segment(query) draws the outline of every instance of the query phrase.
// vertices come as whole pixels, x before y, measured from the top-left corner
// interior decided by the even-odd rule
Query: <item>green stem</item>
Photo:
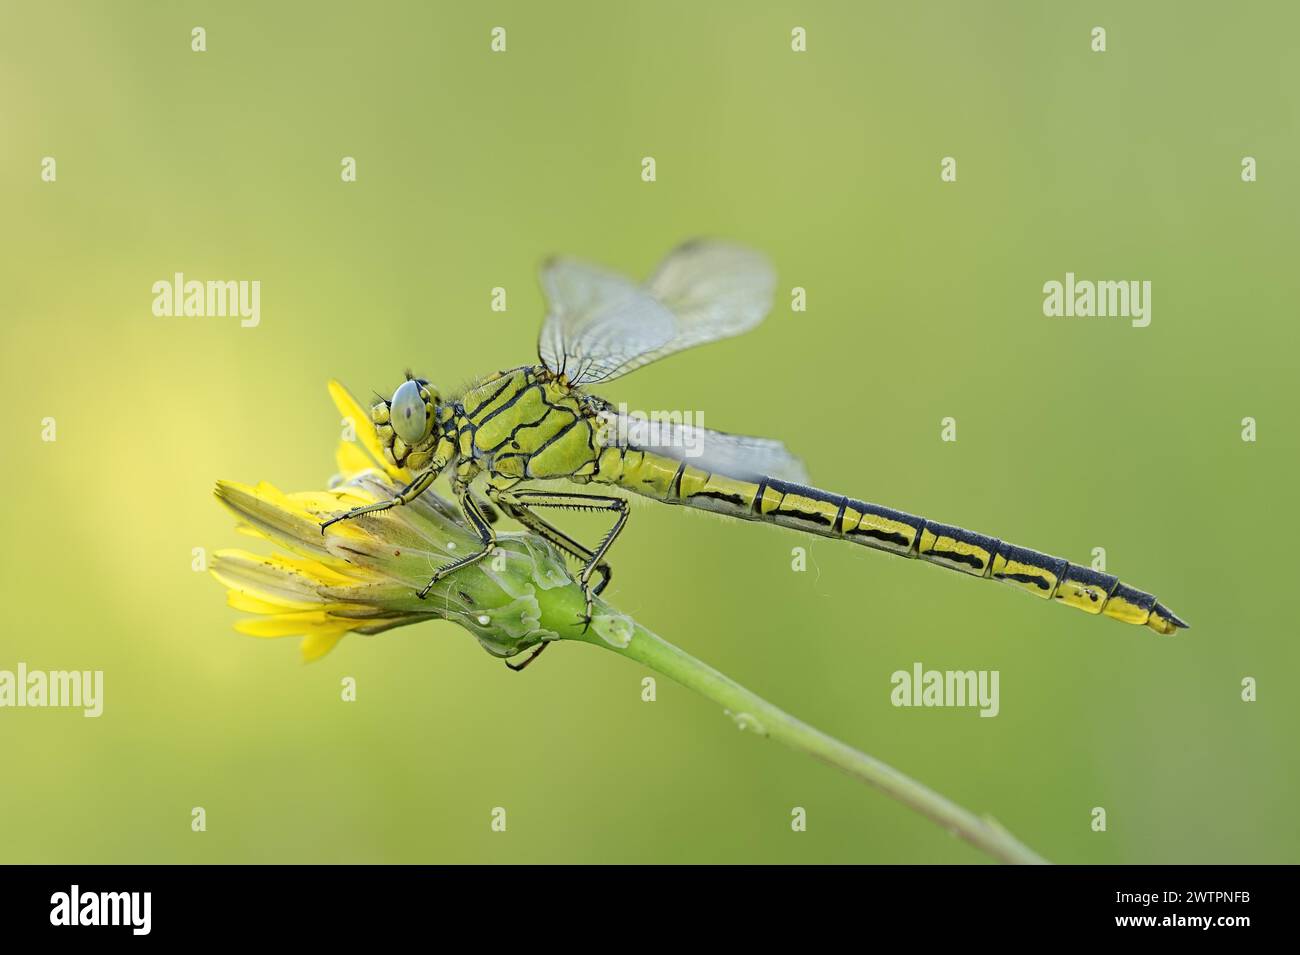
[[[880,761],[862,753],[800,721],[606,605],[598,602],[597,617],[588,628],[580,623],[586,606],[582,590],[571,578],[565,581],[563,557],[539,539],[529,546],[518,534],[501,539],[523,559],[515,571],[529,570],[540,619],[522,623],[518,585],[509,592],[483,570],[482,561],[453,585],[444,580],[431,601],[418,600],[409,584],[427,574],[431,550],[449,557],[453,539],[461,554],[472,552],[475,542],[466,528],[449,517],[451,506],[431,496],[358,525],[370,528],[370,536],[336,538],[334,544],[351,562],[388,582],[381,586],[340,587],[323,579],[319,584],[320,599],[382,610],[384,626],[398,626],[437,615],[441,600],[451,606],[450,586],[457,588],[456,601],[490,610],[479,618],[476,630],[458,610],[455,618],[499,657],[533,648],[539,628],[559,638],[596,645],[643,664],[723,707],[740,726],[776,739],[867,782],[1001,861],[1012,863],[1045,862],[989,817],[980,818]],[[289,508],[276,495],[262,496],[256,489],[220,482],[217,496],[258,533],[305,553],[318,553],[337,560],[337,552],[327,550],[319,529],[320,514],[305,505]],[[354,476],[350,484],[377,501],[393,494],[390,482],[373,471]],[[237,555],[228,561],[236,593],[240,576],[251,573]],[[250,587],[265,586],[265,571],[260,568]],[[502,607],[504,620],[493,621],[492,607]]]
[[[753,730],[840,769],[877,788],[1002,862],[1017,864],[1046,864],[1044,860],[989,817],[978,817],[892,767],[841,742],[800,721],[691,655],[637,624],[630,642],[624,647],[613,646],[592,630],[581,634],[568,631],[565,638],[595,645],[636,661],[696,692],[724,708],[742,728]]]

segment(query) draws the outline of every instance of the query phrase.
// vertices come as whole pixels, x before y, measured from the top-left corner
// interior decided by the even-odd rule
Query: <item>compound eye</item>
[[[407,380],[395,392],[392,399],[390,412],[391,424],[396,435],[409,445],[414,445],[426,436],[427,413],[425,402],[420,392],[420,386],[416,381]]]

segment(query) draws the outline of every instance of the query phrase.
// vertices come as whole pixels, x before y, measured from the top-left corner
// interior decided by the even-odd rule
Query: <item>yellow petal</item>
[[[360,579],[371,576],[360,569],[352,568],[347,565],[331,566],[311,558],[287,555],[269,555],[278,565],[309,577],[314,581],[329,586],[343,586],[355,583]]]
[[[368,454],[357,444],[341,440],[336,451],[336,465],[340,474],[344,480],[349,480],[357,474],[374,468],[378,466]]]
[[[263,482],[254,487],[227,481],[218,481],[215,493],[219,500],[248,526],[259,534],[288,549],[320,560],[333,561],[320,530],[321,521],[359,503],[369,503],[370,498],[345,489],[297,495],[285,495],[272,485]],[[353,536],[360,533],[347,524],[334,525],[336,535]]]
[[[375,502],[373,496],[361,492],[354,487],[342,486],[327,491],[298,492],[287,496],[284,506],[295,515],[300,516],[310,523],[316,524],[323,513],[332,513]],[[336,532],[347,526],[334,525]]]
[[[295,635],[310,636],[320,633],[336,633],[341,634],[353,629],[362,622],[333,617],[324,610],[316,610],[276,614],[271,616],[241,619],[234,624],[237,631],[252,636],[267,638],[276,638]]]
[[[324,612],[283,614],[267,618],[254,618],[238,621],[234,628],[239,632],[256,637],[273,638],[303,635],[300,650],[304,663],[319,659],[329,652],[355,626],[351,622],[330,617]]]
[[[311,662],[321,658],[331,650],[344,636],[345,632],[330,633],[322,632],[307,636],[300,645],[300,650],[304,662]]]
[[[342,570],[333,568],[313,559],[276,553],[264,555],[238,549],[222,549],[215,552],[211,573],[227,586],[243,589],[266,590],[273,594],[265,599],[277,599],[281,594],[292,599],[300,599],[314,594],[319,586],[335,586],[355,582],[355,578]]]
[[[407,469],[396,467],[385,460],[383,449],[375,432],[370,413],[337,381],[331,380],[328,384],[329,393],[340,413],[346,418],[351,419],[357,442],[362,446],[373,461],[370,466],[382,468],[390,477],[408,483],[412,476]]]
[[[246,592],[232,588],[227,591],[228,604],[231,608],[242,612],[269,615],[284,613],[288,611],[309,608],[311,604],[304,602],[296,602],[284,600],[269,601],[261,599]]]

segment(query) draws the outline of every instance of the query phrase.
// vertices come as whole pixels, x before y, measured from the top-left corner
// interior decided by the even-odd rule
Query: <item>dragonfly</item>
[[[390,397],[375,401],[370,412],[386,460],[415,473],[413,479],[391,499],[357,507],[324,522],[320,527],[412,502],[445,473],[467,525],[478,535],[481,548],[437,569],[418,595],[424,598],[438,581],[489,556],[495,549],[494,507],[582,564],[579,580],[586,598],[584,624],[590,624],[595,600],[613,577],[606,555],[627,524],[630,507],[626,493],[744,520],[763,522],[927,562],[977,578],[999,581],[1057,603],[1170,635],[1189,625],[1152,596],[1106,573],[977,532],[811,486],[801,463],[780,441],[719,432],[672,420],[657,420],[652,428],[588,390],[674,353],[743,333],[758,325],[771,309],[777,279],[768,258],[752,249],[717,240],[695,240],[673,249],[643,284],[582,260],[558,256],[544,262],[539,278],[549,307],[539,336],[539,362],[490,374],[445,398],[428,380],[408,374]],[[584,545],[537,513],[557,509],[608,513],[612,526],[594,548]],[[522,669],[548,645],[542,642],[527,661],[511,669]],[[487,501],[473,486],[481,479]]]

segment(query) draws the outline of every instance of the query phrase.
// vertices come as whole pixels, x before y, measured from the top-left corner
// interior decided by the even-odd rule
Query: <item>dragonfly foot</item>
[[[580,614],[577,619],[582,625],[582,633],[585,635],[590,628],[593,618],[594,603],[593,594],[590,590],[585,590],[585,597],[586,600],[584,613]]]
[[[609,564],[603,562],[595,566],[594,573],[601,575],[601,579],[595,586],[590,589],[590,594],[595,595],[600,595],[607,586],[612,578],[612,570]]]
[[[322,535],[333,524],[365,515],[384,511],[403,502],[400,496],[394,499],[357,507],[320,523],[320,528]]]
[[[415,593],[420,600],[427,599],[430,592],[438,583],[462,568],[474,562],[484,554],[477,554],[469,558],[453,562],[435,570],[427,583]]]
[[[504,661],[507,667],[514,672],[519,672],[523,670],[533,662],[546,648],[550,642],[542,642],[523,663],[517,665],[512,663],[508,660]]]
[[[319,525],[322,536],[324,536],[327,529],[332,525],[348,518],[349,514],[345,513],[345,514],[337,516],[323,522]]]

